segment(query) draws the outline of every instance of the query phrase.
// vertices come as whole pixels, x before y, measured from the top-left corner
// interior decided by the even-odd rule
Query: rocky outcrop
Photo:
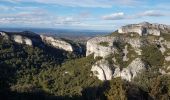
[[[70,45],[72,44],[67,43],[67,42],[60,39],[57,39],[53,37],[41,35],[41,38],[43,42],[48,44],[51,45],[56,48],[63,49],[63,50],[72,52],[73,50],[72,46]]]
[[[169,31],[170,33],[170,27],[166,25],[158,24],[152,24],[145,22],[146,23],[135,24],[124,26],[117,31],[119,32],[115,32],[110,35],[105,36],[101,37],[96,37],[91,39],[87,41],[87,47],[86,56],[91,55],[89,54],[94,54],[94,59],[98,56],[102,57],[103,59],[95,64],[94,66],[93,64],[91,71],[93,71],[94,75],[95,76],[96,76],[101,80],[109,80],[116,77],[120,77],[123,79],[130,81],[136,77],[138,73],[140,73],[143,71],[147,70],[148,65],[140,58],[145,58],[143,57],[147,55],[147,52],[143,50],[148,49],[145,47],[155,47],[155,50],[162,52],[158,55],[163,56],[164,61],[168,62],[169,64],[170,58],[170,38],[167,38],[170,36]],[[106,79],[106,75],[110,77],[109,78],[107,77]],[[134,34],[136,33],[140,34],[138,35]],[[111,72],[114,75],[110,75]],[[105,63],[109,61],[110,63]],[[94,73],[96,72],[97,74]]]
[[[139,34],[140,36],[145,35],[151,35],[160,36],[161,33],[166,33],[170,32],[170,27],[168,25],[158,24],[151,24],[147,22],[143,22],[143,23],[136,24],[132,24],[130,25],[124,26],[118,29],[118,32],[121,33],[128,33],[132,32],[133,33],[134,32]]]
[[[9,39],[9,36],[4,32],[0,32],[0,36],[6,39]]]
[[[115,52],[115,48],[113,48],[113,42],[117,39],[114,37],[96,37],[94,38],[93,38],[87,41],[86,48],[86,56],[87,56],[94,53],[94,58],[98,56],[103,57],[105,57],[109,55],[114,53]],[[103,43],[102,42],[108,43],[108,45],[104,46],[99,43]]]
[[[140,47],[143,45],[143,41],[137,38],[136,39],[134,38],[121,37],[114,37],[110,36],[107,36],[103,37],[96,37],[91,39],[87,41],[86,50],[87,48],[86,52],[86,56],[91,55],[89,54],[94,54],[94,58],[98,56],[105,58],[106,57],[111,54],[114,54],[117,50],[116,44],[122,43],[123,44],[128,44],[132,46],[137,54],[140,55],[141,55],[141,51]],[[106,46],[99,44],[101,43],[103,43],[101,42],[108,43],[108,45]],[[126,52],[128,52],[127,50]]]
[[[138,74],[143,71],[146,70],[147,66],[140,58],[137,58],[131,62],[128,66],[127,68],[123,68],[121,71],[120,68],[115,68],[115,70],[113,76],[114,77],[121,77],[123,79],[130,81],[138,75],[136,74]]]
[[[0,32],[0,36],[6,39],[9,39],[17,43],[22,44],[29,45],[27,46],[41,45],[45,44],[53,46],[53,47],[58,49],[62,49],[66,51],[73,52],[73,48],[71,44],[61,39],[48,36],[40,35],[36,34],[32,32],[24,31],[26,32],[17,32],[19,33],[12,32],[14,33],[6,32]]]
[[[21,35],[13,35],[13,40],[18,43],[22,44],[26,44],[27,45],[32,46],[32,40],[28,38]]]
[[[109,62],[105,60],[101,60],[97,62],[92,66],[91,72],[92,70],[93,74],[93,75],[99,77],[97,78],[103,81],[104,80],[111,80],[112,78],[112,66],[108,63]]]

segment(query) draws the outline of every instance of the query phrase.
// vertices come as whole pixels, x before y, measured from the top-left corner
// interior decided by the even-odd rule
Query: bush
[[[156,45],[146,45],[148,46],[143,46],[142,49],[142,56],[143,60],[147,61],[152,67],[158,67],[163,65],[164,61],[164,57],[161,52]]]
[[[100,42],[99,45],[106,47],[110,46],[109,45],[109,42]]]

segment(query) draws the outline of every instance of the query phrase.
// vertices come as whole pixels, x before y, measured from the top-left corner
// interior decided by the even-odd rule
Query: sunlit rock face
[[[96,37],[91,39],[87,41],[86,50],[86,56],[91,55],[89,54],[94,54],[94,58],[100,56],[98,57],[102,57],[104,58],[111,54],[114,54],[117,50],[117,49],[114,44],[115,43],[123,43],[131,45],[134,49],[137,54],[138,52],[138,55],[141,55],[141,51],[140,48],[143,44],[143,42],[139,39],[132,38],[120,37],[104,36],[106,37]],[[104,42],[105,43],[107,43],[107,45],[102,45],[100,44]]]
[[[0,36],[6,39],[9,39],[15,42],[20,44],[24,44],[30,46],[39,45],[43,45],[45,44],[53,46],[53,47],[58,49],[62,49],[66,51],[73,52],[73,48],[71,44],[66,42],[67,41],[62,40],[58,38],[59,39],[52,37],[48,36],[40,35],[30,32],[25,31],[25,32],[12,33],[6,32],[8,33],[2,32],[0,32]]]
[[[132,33],[134,32],[139,34],[140,36],[145,35],[151,35],[160,36],[160,34],[165,32],[167,32],[165,33],[170,32],[170,27],[166,25],[160,24],[151,24],[147,22],[143,22],[143,23],[136,24],[132,24],[130,25],[124,26],[118,29],[119,34],[120,33],[124,33],[122,34],[127,33],[133,32]]]
[[[14,35],[13,38],[14,41],[21,44],[25,44],[31,46],[32,46],[32,40],[21,35]]]
[[[111,80],[112,78],[112,66],[109,65],[108,61],[104,60],[101,60],[97,62],[92,66],[91,72],[92,70],[93,74],[93,75],[99,77],[97,78],[103,81],[106,80]]]
[[[57,39],[54,39],[56,38],[52,37],[41,35],[41,38],[44,43],[51,45],[56,48],[63,49],[63,50],[72,52],[73,50],[73,46],[72,48],[71,44],[68,43],[60,39],[61,40]]]
[[[1,36],[6,39],[9,39],[9,36],[4,32],[0,32],[0,36]]]
[[[120,68],[116,68],[114,72],[113,77],[121,77],[123,79],[130,81],[138,75],[136,74],[140,74],[139,73],[146,70],[147,66],[140,58],[137,58],[131,62],[127,67],[128,68],[123,68],[121,71]]]
[[[170,37],[169,39],[170,33],[170,27],[166,25],[158,24],[152,24],[145,22],[144,23],[128,25],[123,27],[118,30],[118,32],[113,32],[115,33],[106,36],[96,37],[92,38],[87,41],[86,50],[86,56],[91,55],[89,54],[94,54],[94,59],[97,57],[101,57],[102,60],[98,61],[97,63],[92,66],[91,71],[92,71],[94,76],[97,76],[97,78],[103,81],[104,80],[109,80],[113,78],[120,77],[125,80],[130,81],[131,81],[140,73],[147,70],[148,67],[152,67],[148,65],[150,64],[145,63],[143,59],[142,61],[144,55],[143,55],[145,51],[143,51],[146,46],[155,46],[156,50],[160,51],[161,55],[164,56],[163,59],[165,62],[165,64],[161,66],[164,67],[164,65],[168,71],[170,69],[169,65],[170,61]],[[160,72],[165,73],[163,72],[165,68],[162,68]],[[108,63],[106,62],[111,62],[112,63]],[[109,78],[107,77],[105,76],[109,76]]]
[[[113,37],[96,37],[94,38],[93,38],[87,41],[86,48],[86,56],[87,56],[94,53],[94,58],[99,56],[102,57],[106,57],[106,56],[111,54],[114,53],[115,49],[113,47],[113,41],[114,41],[117,39]],[[109,43],[105,46],[99,44],[103,42],[107,43]]]

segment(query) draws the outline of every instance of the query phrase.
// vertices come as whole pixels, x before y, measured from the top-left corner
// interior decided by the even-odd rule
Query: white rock
[[[170,61],[170,56],[166,56],[165,59],[166,61]]]
[[[70,45],[72,44],[67,43],[67,42],[62,40],[56,39],[53,37],[52,37],[41,35],[41,37],[42,41],[53,46],[53,47],[63,49],[63,50],[72,52],[73,50],[72,46]]]
[[[20,35],[14,35],[13,37],[15,42],[22,44],[23,44],[23,37]]]
[[[123,68],[120,72],[120,68],[116,68],[114,72],[113,77],[117,78],[115,77],[122,77],[120,78],[124,79],[128,81],[131,81],[133,78],[137,76],[137,74],[141,72],[141,71],[146,69],[146,65],[144,63],[140,58],[137,58],[131,62],[128,66],[127,68]]]
[[[161,31],[159,30],[163,30],[168,32],[169,28],[167,25],[157,24],[152,24],[145,22],[144,23],[134,24],[129,25],[125,26],[124,26],[119,29],[118,30],[119,33],[123,33],[124,34],[125,33],[134,32],[139,34],[140,36],[145,35],[151,35],[160,36]]]
[[[86,56],[87,56],[94,53],[94,58],[98,56],[105,58],[106,57],[111,54],[115,54],[113,53],[117,50],[113,47],[113,42],[116,40],[115,37],[111,37],[107,36],[109,37],[96,37],[91,39],[87,41],[86,48],[87,49],[86,52]],[[107,47],[100,45],[100,42],[108,42],[109,43]]]
[[[91,72],[92,70],[93,74],[93,75],[99,77],[97,78],[103,81],[106,80],[111,80],[112,78],[112,74],[111,65],[109,65],[108,61],[104,60],[101,60],[97,62],[92,66]]]
[[[130,59],[127,57],[128,51],[128,46],[127,44],[123,50],[124,56],[123,57],[123,61],[128,61]]]
[[[9,39],[9,37],[6,33],[2,32],[0,32],[0,36],[4,37],[5,39]]]
[[[138,33],[141,37],[142,35],[142,30],[143,30],[141,26],[142,25],[130,25],[132,26],[128,25],[130,26],[124,26],[118,29],[118,32],[121,33],[126,33],[133,32]]]
[[[165,70],[161,69],[159,69],[159,72],[163,75],[170,75],[170,72],[166,72]]]
[[[31,39],[27,38],[25,38],[24,41],[26,45],[32,46],[33,44]]]
[[[28,38],[21,35],[13,35],[13,40],[18,43],[23,44],[25,44],[31,46],[33,45],[32,40]]]

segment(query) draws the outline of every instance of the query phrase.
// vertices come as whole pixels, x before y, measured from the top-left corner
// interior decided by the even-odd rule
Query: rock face
[[[87,56],[94,53],[94,58],[98,56],[105,58],[106,57],[111,54],[115,54],[113,53],[117,52],[117,48],[115,46],[116,43],[121,43],[126,44],[126,43],[131,45],[134,49],[137,54],[138,52],[138,55],[141,55],[141,51],[140,48],[143,44],[143,42],[139,39],[137,39],[133,38],[133,39],[125,37],[118,37],[107,36],[103,37],[96,37],[91,39],[87,41],[86,50],[87,48],[86,52],[86,56]],[[99,44],[101,43],[103,43],[101,42],[108,43],[108,45],[106,46]],[[127,52],[129,51],[124,51]],[[125,49],[127,49],[126,47]]]
[[[95,65],[93,65],[91,70],[93,73],[93,75],[99,77],[97,78],[103,81],[104,80],[111,80],[112,78],[112,68],[111,70],[112,66],[109,65],[108,61],[104,60],[102,60],[97,62],[96,61]]]
[[[170,32],[170,27],[166,25],[160,24],[151,24],[147,22],[143,22],[143,23],[136,24],[132,24],[130,25],[124,26],[119,29],[118,30],[119,33],[125,33],[134,32],[139,34],[140,36],[145,35],[151,35],[160,36],[161,33],[166,33]]]
[[[121,77],[123,79],[130,81],[137,76],[137,74],[141,72],[143,69],[143,71],[146,70],[147,66],[140,58],[137,58],[131,62],[128,66],[127,68],[123,68],[121,71],[120,68],[116,68],[114,73],[113,76],[114,77]]]
[[[113,37],[96,37],[92,39],[91,38],[88,42],[87,40],[86,50],[87,48],[86,52],[86,56],[87,56],[94,53],[94,58],[98,56],[102,57],[106,57],[106,56],[111,54],[114,53],[115,49],[113,47],[113,41],[114,41],[117,39]],[[101,43],[103,42],[110,43],[106,46],[100,45],[100,43]]]
[[[146,46],[152,47],[153,46],[159,51],[161,56],[165,56],[163,58],[165,64],[161,65],[168,67],[170,63],[170,37],[169,39],[170,35],[168,32],[170,32],[170,27],[166,25],[158,24],[152,24],[145,22],[146,23],[135,24],[124,26],[117,31],[119,32],[115,32],[110,35],[101,37],[95,37],[87,41],[86,50],[87,48],[86,55],[87,56],[91,54],[94,54],[94,58],[99,57],[97,56],[102,57],[102,60],[98,61],[97,63],[93,65],[91,71],[93,72],[94,76],[96,76],[101,80],[109,80],[113,78],[120,77],[125,80],[130,81],[134,79],[137,75],[143,71],[147,70],[148,67],[150,67],[148,63],[148,65],[142,60],[143,56],[148,52],[143,51]],[[137,32],[140,35],[136,35]]]
[[[22,44],[28,45],[30,46],[34,46],[35,44],[38,45],[42,45],[43,43],[46,44],[53,46],[53,47],[58,49],[62,49],[66,51],[73,52],[73,48],[72,45],[63,40],[54,38],[52,37],[41,35],[36,34],[31,32],[25,31],[26,32],[14,33],[4,32],[0,32],[0,36],[6,39],[9,39],[17,43]]]
[[[62,40],[56,39],[53,37],[45,36],[41,35],[41,37],[42,41],[53,46],[54,47],[62,49],[68,51],[72,52],[73,50],[72,46],[70,45],[72,44],[67,43],[67,42]]]
[[[14,41],[21,44],[25,44],[31,46],[32,46],[32,40],[28,38],[24,37],[20,35],[14,35],[13,38]]]

